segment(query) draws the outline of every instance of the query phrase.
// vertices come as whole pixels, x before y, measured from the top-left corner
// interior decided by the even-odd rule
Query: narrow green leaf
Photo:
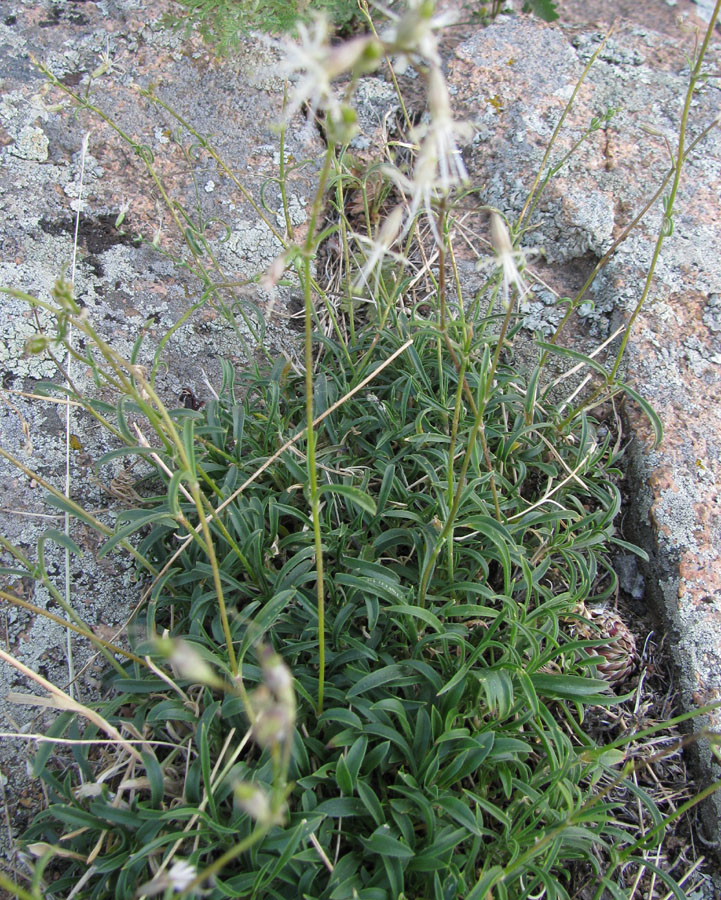
[[[362,510],[376,516],[376,504],[372,497],[358,488],[350,485],[334,483],[332,484],[324,484],[319,489],[319,495],[330,493],[339,495],[347,499]]]
[[[94,464],[98,469],[109,462],[117,458],[130,457],[134,459],[137,457],[150,457],[154,454],[158,454],[158,449],[151,447],[145,447],[141,445],[132,445],[113,449],[101,455]]]
[[[607,693],[610,689],[609,683],[601,679],[571,675],[556,675],[541,673],[534,673],[529,676],[537,694],[555,699],[565,699],[588,703],[592,703],[599,693]]]
[[[282,613],[295,597],[297,592],[295,588],[291,588],[279,591],[264,605],[249,625],[245,633],[238,657],[242,658],[252,644],[257,643],[279,618]]]
[[[382,856],[400,859],[411,859],[415,853],[411,849],[389,833],[390,829],[388,825],[384,824],[379,827],[368,839],[359,838],[368,851]]]
[[[500,866],[494,866],[486,872],[483,873],[477,883],[466,897],[466,900],[490,900],[489,893],[493,887],[497,885],[504,877],[504,869]]]
[[[547,352],[583,363],[604,377],[604,381],[608,381],[608,374],[603,365],[591,357],[580,352],[564,346],[548,343],[540,340],[536,342],[538,347]]]
[[[376,576],[359,576],[351,573],[339,572],[336,576],[335,580],[337,584],[352,588],[358,591],[364,599],[368,596],[378,597],[391,603],[404,602],[407,598],[407,591],[395,582]]]
[[[159,808],[162,802],[164,791],[164,784],[163,773],[155,754],[148,750],[144,750],[142,753],[146,773],[150,785],[151,797],[151,806],[154,808]]]
[[[326,709],[319,718],[319,723],[328,723],[344,725],[362,731],[362,721],[355,712],[349,709],[340,707],[333,707],[335,708]]]
[[[407,604],[395,604],[386,608],[388,612],[397,612],[419,619],[432,628],[438,633],[442,633],[445,629],[439,619],[433,613],[426,609],[420,607]]]
[[[394,465],[388,465],[385,469],[380,488],[378,492],[377,509],[379,514],[383,512],[391,492],[396,475],[396,470]]]
[[[354,743],[350,748],[345,755],[347,767],[349,773],[352,779],[354,788],[360,771],[368,744],[368,739],[362,734]]]
[[[33,778],[38,777],[42,777],[46,765],[50,757],[56,749],[57,745],[49,741],[40,743],[33,760],[31,774]],[[61,713],[50,725],[45,732],[48,737],[55,738],[61,738],[75,717],[74,713],[67,711]]]
[[[663,869],[658,866],[650,859],[644,856],[635,856],[623,861],[631,865],[635,863],[652,872],[662,881],[677,900],[688,900],[689,895],[682,889],[676,880]]]
[[[356,785],[356,789],[359,797],[366,809],[370,814],[377,826],[381,825],[385,822],[385,818],[381,804],[377,796],[374,791],[365,780],[359,780]]]
[[[83,556],[83,552],[78,546],[70,537],[63,532],[54,528],[50,528],[44,532],[40,540],[44,543],[49,540],[53,541],[71,552],[79,556]]]
[[[58,509],[65,513],[66,511],[72,517],[83,521],[95,529],[98,522],[91,515],[87,513],[80,507],[72,504],[62,497],[57,496],[53,494],[47,493],[43,497],[44,503],[50,506]]]
[[[363,677],[352,686],[347,692],[347,698],[354,697],[404,677],[404,672],[402,667],[396,664],[392,664],[377,670]]]
[[[489,711],[501,720],[507,717],[513,705],[514,697],[513,681],[508,671],[502,667],[497,669],[484,669],[475,673],[484,690]]]
[[[260,890],[263,885],[270,885],[280,874],[290,860],[302,838],[306,836],[314,830],[307,821],[301,821],[289,836],[287,832],[284,836],[283,849],[273,867],[268,871],[266,876],[263,880],[262,884],[256,886],[256,890]]]
[[[456,822],[470,832],[478,837],[483,837],[483,833],[479,827],[475,817],[470,808],[457,797],[452,795],[446,795],[437,801],[438,805]]]
[[[317,806],[312,812],[334,818],[358,816],[364,815],[365,807],[361,800],[351,797],[338,797],[325,800]]]
[[[167,488],[167,501],[170,512],[173,517],[178,517],[180,514],[180,500],[179,495],[181,482],[185,479],[188,473],[181,469],[177,469],[170,478]]]
[[[381,736],[388,738],[375,746],[371,751],[367,753],[364,763],[365,774],[373,774],[377,768],[382,771],[391,746],[391,741],[387,734],[383,733]]]
[[[194,432],[197,419],[194,417],[188,416],[184,418],[183,425],[182,440],[187,462],[189,472],[193,480],[197,480],[197,473],[195,455],[195,437]]]
[[[148,512],[142,511],[142,515],[134,516],[128,524],[116,530],[116,531],[100,548],[97,553],[97,557],[101,558],[105,556],[116,546],[132,534],[147,525],[175,528],[179,525],[172,516],[162,513],[157,510],[153,510]],[[122,521],[121,517],[118,521]]]
[[[655,437],[653,447],[657,447],[661,442],[663,438],[663,425],[659,416],[650,404],[639,393],[624,382],[621,382],[617,385],[636,402],[640,407],[649,420],[654,431]]]
[[[343,796],[349,796],[353,794],[354,782],[346,762],[345,756],[341,755],[336,764],[336,782],[340,791]]]
[[[625,550],[635,555],[647,563],[650,560],[647,552],[634,544],[613,536],[611,536],[610,540],[613,545]]]

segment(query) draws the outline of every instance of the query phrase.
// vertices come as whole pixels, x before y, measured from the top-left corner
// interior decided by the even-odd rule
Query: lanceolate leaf
[[[635,401],[640,407],[649,420],[653,429],[655,437],[653,447],[657,447],[661,442],[663,438],[663,426],[660,418],[649,402],[639,393],[626,383],[622,382],[618,386]]]
[[[360,509],[373,515],[376,515],[376,505],[374,500],[368,494],[352,485],[334,483],[332,484],[325,484],[320,487],[319,492],[321,496],[329,493],[338,495],[346,498]]]
[[[610,689],[609,683],[601,679],[570,675],[557,675],[538,673],[530,674],[530,679],[538,695],[556,699],[564,699],[593,704],[596,699],[605,699],[602,694],[607,694]]]

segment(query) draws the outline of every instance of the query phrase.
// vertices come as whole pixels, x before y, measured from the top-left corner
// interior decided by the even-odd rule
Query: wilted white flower
[[[86,782],[74,789],[74,794],[77,799],[94,798],[100,796],[107,788],[103,785],[96,782]]]
[[[153,896],[165,892],[169,887],[176,894],[187,890],[197,876],[197,869],[190,863],[183,860],[176,860],[169,870],[156,875],[152,880],[140,886],[136,892],[136,896]]]
[[[63,847],[45,842],[37,842],[25,845],[25,849],[35,858],[39,858],[49,854],[61,858],[85,861],[86,857],[79,853]]]
[[[398,238],[403,222],[403,206],[396,206],[385,220],[375,240],[363,235],[353,232],[352,236],[357,243],[368,246],[369,250],[366,260],[354,283],[354,288],[358,289],[364,283],[369,289],[373,290],[368,280],[373,272],[386,255],[391,255],[401,263],[406,263],[405,257],[398,253],[392,253],[391,248]],[[378,276],[376,274],[376,284]]]
[[[411,56],[419,56],[436,66],[441,66],[437,38],[433,32],[455,22],[456,14],[450,11],[435,16],[435,0],[409,0],[407,10],[400,16],[392,11],[380,6],[381,11],[391,19],[393,24],[383,32],[382,39],[390,51],[399,55],[394,68],[401,74],[405,69]]]
[[[288,264],[288,258],[285,252],[275,258],[268,269],[262,274],[259,280],[259,284],[266,290],[273,290],[284,273]]]
[[[421,140],[411,179],[393,168],[386,168],[386,172],[400,188],[411,195],[409,216],[406,230],[421,207],[426,211],[435,239],[440,243],[441,239],[436,226],[433,213],[433,200],[445,196],[455,187],[468,182],[468,174],[456,138],[470,138],[471,129],[468,123],[453,119],[448,92],[439,67],[432,67],[429,76],[429,101],[430,121],[415,130],[415,137]]]
[[[204,684],[215,684],[218,680],[216,674],[191,643],[181,638],[168,638],[158,642],[159,649],[169,652],[168,661],[179,677],[187,679],[195,683]]]
[[[514,250],[507,228],[501,216],[494,211],[491,215],[491,241],[502,270],[502,287],[504,308],[508,308],[510,301],[510,292],[511,286],[515,286],[521,300],[529,290],[524,284],[516,263],[516,258],[522,258],[521,252]]]
[[[428,96],[430,116],[430,121],[420,153],[425,153],[435,158],[438,166],[438,190],[445,191],[456,185],[468,182],[469,178],[456,138],[469,139],[473,133],[469,123],[453,119],[448,90],[440,68],[432,67],[429,74]]]
[[[129,210],[131,205],[131,201],[125,198],[120,206],[117,217],[113,226],[117,229],[119,229],[123,222],[126,215]]]
[[[180,892],[188,888],[191,883],[193,882],[197,875],[196,869],[191,863],[181,860],[177,860],[173,865],[168,872],[168,879],[172,887],[175,892]]]
[[[261,684],[249,697],[253,719],[253,737],[263,748],[283,743],[289,738],[295,725],[295,703],[294,696],[282,700],[273,695],[265,684]]]
[[[301,22],[297,24],[299,38],[297,42],[290,42],[279,45],[286,58],[281,65],[281,73],[288,77],[298,76],[286,113],[289,118],[299,110],[306,101],[314,115],[319,109],[326,109],[338,118],[341,114],[340,105],[332,88],[332,81],[342,74],[359,67],[363,70],[374,66],[381,56],[381,50],[374,38],[369,36],[358,37],[336,46],[331,46],[329,23],[323,16],[317,16],[310,27]]]
[[[153,235],[152,244],[155,248],[159,247],[162,235],[163,223],[163,215],[161,214],[159,218],[159,222]]]
[[[259,654],[265,683],[278,700],[286,700],[290,697],[295,700],[292,674],[282,658],[270,647],[264,646]]]

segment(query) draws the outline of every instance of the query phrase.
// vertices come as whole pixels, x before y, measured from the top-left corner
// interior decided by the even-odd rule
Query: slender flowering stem
[[[686,131],[692,102],[710,40],[721,9],[721,0],[717,0],[707,28],[703,42],[698,52],[695,65],[692,69],[682,114],[678,142],[677,156],[674,168],[674,176],[668,197],[665,203],[664,221],[658,235],[643,291],[630,318],[610,376],[611,382],[615,379],[628,342],[631,330],[647,298],[656,266],[664,240],[673,232],[673,209],[681,178],[685,154]]]
[[[549,179],[544,180],[539,189],[539,183],[557,138],[569,113],[574,105],[577,94],[596,60],[605,47],[614,30],[614,26],[612,26],[591,57],[578,80],[548,143],[542,160],[537,172],[535,179],[516,224],[517,231],[519,230],[525,219],[531,215],[539,200],[541,192]]]
[[[689,153],[710,130],[718,124],[718,119],[714,119],[713,124],[705,129],[686,147],[686,133],[689,116],[697,84],[702,74],[701,70],[715,24],[721,12],[721,0],[717,0],[701,46],[698,51],[695,64],[692,68],[682,113],[676,155],[671,169],[652,199],[644,208],[642,215],[646,212],[650,205],[660,194],[664,186],[671,180],[670,192],[664,202],[664,216],[655,244],[643,289],[624,331],[623,337],[611,371],[606,377],[603,384],[564,418],[557,426],[562,430],[585,409],[589,409],[598,404],[606,396],[613,396],[620,388],[616,378],[635,322],[649,295],[656,266],[659,260],[663,243],[673,233],[673,212],[684,165]],[[633,221],[632,226],[639,220],[640,216]]]
[[[320,502],[316,462],[316,444],[317,436],[314,425],[313,404],[313,353],[312,349],[313,317],[311,264],[315,248],[316,228],[322,208],[326,187],[334,161],[334,149],[331,143],[326,152],[312,209],[303,254],[304,313],[305,321],[304,359],[305,367],[305,396],[307,439],[307,464],[310,493],[311,514],[313,526],[316,570],[316,590],[318,625],[319,662],[317,704],[317,712],[319,716],[323,710],[325,669],[325,614],[324,573],[320,516]]]

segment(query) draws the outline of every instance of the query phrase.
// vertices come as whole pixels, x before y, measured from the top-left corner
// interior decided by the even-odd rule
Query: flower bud
[[[61,277],[55,283],[51,292],[54,299],[59,306],[66,312],[75,313],[79,312],[79,307],[74,299],[73,294],[74,287],[72,282],[68,281]]]
[[[518,251],[514,250],[507,228],[501,216],[495,210],[491,215],[491,242],[501,267],[502,275],[503,307],[508,310],[511,300],[511,287],[515,286],[518,292],[521,302],[529,290],[524,285],[523,280],[516,263],[516,257],[523,263],[523,255]]]
[[[262,825],[273,824],[273,815],[269,796],[265,791],[256,785],[245,783],[237,783],[233,789],[239,806],[252,818]]]
[[[179,677],[197,684],[216,684],[218,679],[212,668],[202,657],[189,641],[178,638],[174,639],[164,638],[157,641],[158,650],[166,656],[167,660]]]
[[[329,109],[326,117],[325,124],[328,139],[329,143],[338,144],[348,144],[357,134],[359,129],[356,111],[352,107],[347,104],[342,104],[334,109]]]
[[[25,346],[25,353],[33,355],[38,355],[44,353],[52,341],[44,335],[37,334],[27,340]]]
[[[278,700],[294,699],[293,679],[290,671],[280,656],[269,648],[264,648],[261,661],[265,684]]]

